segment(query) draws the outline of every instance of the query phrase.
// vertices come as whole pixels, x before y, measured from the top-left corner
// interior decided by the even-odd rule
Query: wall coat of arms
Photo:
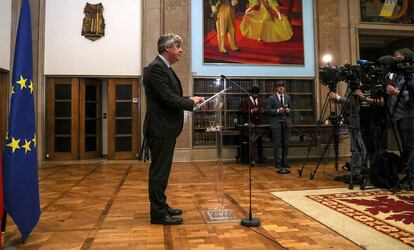
[[[86,37],[88,39],[94,41],[100,38],[105,35],[105,21],[103,16],[103,12],[104,8],[102,4],[103,3],[95,4],[86,3],[86,5],[84,9],[85,16],[83,20],[82,31],[82,35]]]

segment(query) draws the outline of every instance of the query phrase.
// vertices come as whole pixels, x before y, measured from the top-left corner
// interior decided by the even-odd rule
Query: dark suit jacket
[[[269,116],[269,120],[271,128],[275,128],[280,127],[279,122],[281,120],[285,118],[286,120],[286,124],[291,127],[292,122],[291,118],[291,114],[293,110],[293,105],[292,100],[290,96],[286,94],[284,94],[284,104],[287,105],[288,110],[289,108],[289,113],[278,113],[277,110],[282,107],[278,94],[274,94],[268,98],[266,102],[266,112]]]
[[[144,123],[144,135],[152,137],[162,137],[173,138],[178,136],[182,132],[184,117],[184,110],[193,110],[194,102],[186,97],[183,97],[183,93],[180,81],[173,71],[167,67],[167,66],[158,55],[151,64],[144,68],[143,82],[145,87],[147,106],[147,110]]]

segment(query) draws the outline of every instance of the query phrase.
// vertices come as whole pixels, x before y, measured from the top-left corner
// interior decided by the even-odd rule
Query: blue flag
[[[39,220],[40,214],[40,203],[39,198],[38,175],[37,149],[36,140],[34,94],[33,96],[34,85],[32,77],[32,45],[31,20],[29,0],[23,0],[20,15],[17,33],[11,89],[11,99],[8,129],[6,136],[6,144],[4,152],[3,163],[4,209],[11,217],[16,224],[24,239],[27,238]]]

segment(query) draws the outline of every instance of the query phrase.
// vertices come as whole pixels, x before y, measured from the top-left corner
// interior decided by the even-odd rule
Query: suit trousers
[[[276,128],[271,128],[272,132],[273,150],[273,154],[274,160],[276,165],[280,165],[281,161],[281,154],[279,150],[281,150],[282,144],[283,142],[284,148],[284,154],[285,164],[286,162],[288,153],[288,149],[290,133],[290,129],[285,123],[284,125],[284,129],[283,134],[284,132],[284,138],[282,138],[282,130],[281,126],[277,126]]]
[[[363,164],[367,162],[366,161],[367,153],[365,145],[362,138],[361,132],[359,128],[350,128],[351,150],[351,165],[353,170],[361,170]]]
[[[149,175],[148,188],[150,203],[150,211],[151,217],[160,217],[168,215],[168,206],[166,202],[167,198],[165,194],[171,169],[174,151],[176,140],[176,138],[147,137],[147,144],[150,150],[151,158],[151,163],[149,171]]]
[[[401,157],[403,161],[408,162],[409,168],[409,176],[412,181],[414,181],[414,155],[412,157],[411,154],[414,154],[414,122],[414,118],[405,118],[397,121],[397,128],[398,132],[402,145],[402,155]]]

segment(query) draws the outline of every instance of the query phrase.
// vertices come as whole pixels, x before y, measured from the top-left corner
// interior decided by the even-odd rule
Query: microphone
[[[358,59],[357,62],[357,64],[362,65],[372,65],[376,63],[363,59]]]
[[[224,75],[220,75],[221,78],[227,79],[228,78]]]

